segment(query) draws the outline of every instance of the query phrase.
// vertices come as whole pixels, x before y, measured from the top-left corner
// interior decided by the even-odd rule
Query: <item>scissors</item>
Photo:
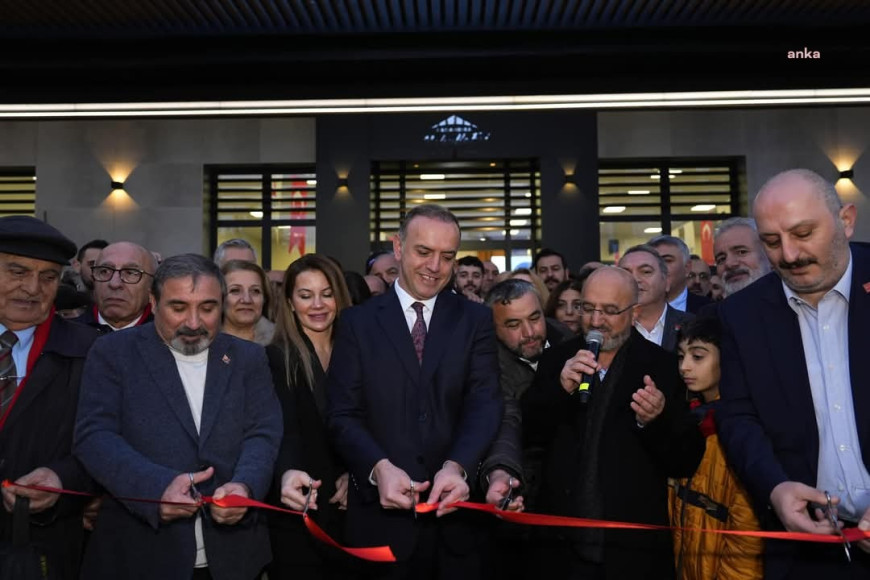
[[[514,491],[513,484],[513,478],[509,476],[509,480],[508,482],[509,488],[507,493],[499,505],[499,509],[503,510],[503,511],[507,510],[510,504],[514,499],[513,495]]]
[[[188,473],[190,484],[190,494],[193,499],[199,504],[202,500],[202,496],[195,484],[194,478],[194,474],[191,472]]]
[[[417,518],[417,510],[416,512],[417,504],[417,500],[415,492],[415,484],[413,480],[410,483],[410,493],[412,504],[412,511],[414,515],[415,521]]]
[[[839,536],[842,538],[844,549],[847,561],[851,563],[850,545],[839,525],[839,521],[832,505],[831,496],[826,490],[825,494],[827,502],[827,515],[830,522]]]
[[[305,504],[302,513],[303,516],[306,516],[309,509],[310,503],[310,499],[314,490],[313,485],[313,479],[309,479],[308,490],[305,499]]]

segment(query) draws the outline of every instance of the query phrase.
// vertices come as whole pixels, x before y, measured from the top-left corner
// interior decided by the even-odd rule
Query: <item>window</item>
[[[737,214],[743,162],[742,157],[698,160],[600,160],[599,165],[599,210],[602,262],[615,263],[626,249],[664,233],[679,237],[685,241],[693,253],[699,255],[709,264],[713,264],[712,233],[721,221]]]
[[[212,253],[220,243],[233,238],[244,238],[256,249],[260,263],[265,270],[276,269],[282,270],[301,255],[314,252],[316,244],[315,223],[316,195],[316,178],[314,166],[261,166],[218,166],[206,167],[206,176],[209,193],[208,213],[210,220],[210,249]]]
[[[31,168],[23,169],[0,169],[0,217],[18,215],[35,216],[36,178],[35,169]]]
[[[510,160],[448,161],[402,161],[373,163],[371,191],[371,242],[373,250],[387,247],[405,214],[416,205],[428,202],[441,204],[451,210],[458,218],[461,228],[460,255],[473,254],[484,260],[492,260],[502,271],[530,263],[532,254],[537,249],[540,232],[540,174],[536,161],[528,159]]]

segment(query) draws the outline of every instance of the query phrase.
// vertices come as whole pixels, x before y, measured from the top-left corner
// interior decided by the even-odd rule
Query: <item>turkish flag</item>
[[[715,262],[713,243],[713,234],[714,230],[712,221],[701,221],[701,257],[706,264],[711,265]]]

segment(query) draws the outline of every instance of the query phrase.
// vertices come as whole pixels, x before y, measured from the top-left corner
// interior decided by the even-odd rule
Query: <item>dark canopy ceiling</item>
[[[802,88],[870,87],[869,0],[821,0],[0,0],[0,102],[34,102],[324,98]],[[820,59],[790,59],[788,52],[818,51]]]

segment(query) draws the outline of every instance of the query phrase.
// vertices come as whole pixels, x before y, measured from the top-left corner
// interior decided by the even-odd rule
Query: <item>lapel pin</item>
[[[230,362],[230,358],[228,355],[224,354],[221,360],[225,364],[229,364]]]
[[[863,288],[865,292],[866,293],[870,293],[870,282],[866,282],[868,283],[863,284]]]

